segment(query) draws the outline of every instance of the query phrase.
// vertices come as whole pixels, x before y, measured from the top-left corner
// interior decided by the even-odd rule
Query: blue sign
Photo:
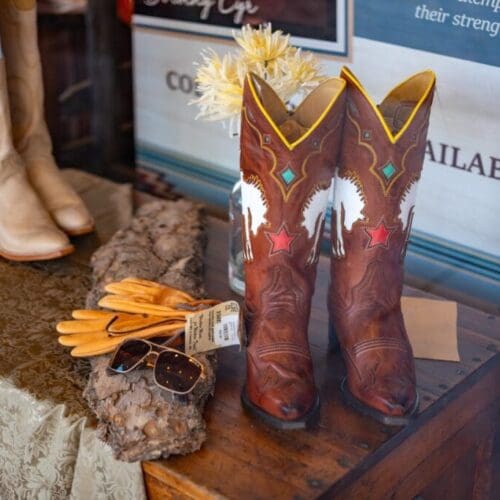
[[[357,0],[355,6],[355,36],[426,51],[495,66],[500,66],[500,0],[412,0],[408,1],[378,0],[363,1]]]

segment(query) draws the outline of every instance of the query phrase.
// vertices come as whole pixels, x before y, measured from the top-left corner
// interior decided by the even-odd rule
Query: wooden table
[[[416,421],[406,428],[389,428],[360,415],[342,403],[339,385],[345,370],[340,354],[328,353],[326,296],[328,284],[328,258],[322,257],[319,264],[318,281],[314,298],[309,336],[313,355],[316,381],[322,400],[321,418],[318,428],[310,431],[278,431],[267,428],[243,413],[239,398],[245,375],[245,355],[233,347],[220,351],[220,365],[215,396],[207,406],[208,440],[200,451],[191,455],[143,464],[148,493],[151,498],[163,498],[302,499],[318,497],[356,499],[478,499],[499,498],[500,482],[500,318],[459,304],[458,317],[460,363],[416,360],[421,413]],[[238,298],[227,287],[227,224],[211,218],[206,265],[206,284],[210,295],[221,299]],[[414,289],[407,288],[404,295],[434,297]]]

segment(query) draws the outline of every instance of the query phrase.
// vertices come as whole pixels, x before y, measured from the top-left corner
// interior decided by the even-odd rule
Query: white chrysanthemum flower
[[[197,117],[210,121],[219,120],[224,120],[240,113],[241,109],[244,79],[247,71],[246,67],[238,57],[232,54],[226,54],[221,58],[215,51],[211,50],[202,54],[203,61],[198,69],[196,79],[197,86],[200,97],[191,102],[199,106],[200,110]]]
[[[294,80],[302,86],[315,86],[325,78],[321,74],[319,60],[310,52],[305,52],[294,47],[290,47],[282,59],[278,61],[278,65],[281,65],[281,70],[289,76],[289,78]]]
[[[230,134],[234,135],[238,130],[240,119],[244,81],[247,73],[253,72],[266,81],[286,104],[298,92],[305,94],[322,80],[319,63],[314,55],[289,45],[289,36],[279,31],[272,33],[271,25],[254,29],[250,26],[241,27],[241,36],[233,35],[241,48],[237,54],[227,54],[221,58],[214,50],[202,52],[202,62],[198,67],[196,81],[200,97],[191,101],[190,104],[197,104],[199,108],[198,118],[210,121],[228,122]]]
[[[250,64],[261,63],[267,65],[273,63],[279,58],[283,56],[289,46],[289,35],[284,35],[282,31],[278,30],[273,33],[271,23],[255,29],[248,25],[242,27],[239,35],[235,32],[233,32],[234,39],[243,50],[245,60]]]
[[[319,61],[312,53],[303,51],[294,47],[290,47],[282,58],[276,62],[282,75],[283,94],[279,96],[286,102],[295,94],[299,91],[306,93],[319,84],[324,78],[321,74]]]

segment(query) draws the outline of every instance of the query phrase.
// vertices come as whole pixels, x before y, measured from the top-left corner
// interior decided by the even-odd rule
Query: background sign
[[[500,62],[500,0],[436,0],[395,2],[391,0],[370,0],[370,2],[358,2],[359,6],[356,10],[356,35],[380,41],[472,61],[499,66]],[[387,14],[386,22],[379,21]]]
[[[150,26],[174,32],[187,33],[232,39],[232,30],[244,24],[257,25],[266,22],[271,22],[274,29],[280,29],[293,35],[292,43],[302,47],[336,55],[347,55],[347,21],[347,0],[319,0],[297,1],[275,0],[138,0],[136,4],[134,22],[136,26]]]
[[[347,56],[350,60],[349,66],[376,100],[380,101],[392,87],[412,73],[431,67],[437,73],[437,91],[431,116],[425,163],[419,191],[410,249],[422,256],[452,264],[493,282],[500,277],[500,129],[500,0],[405,1],[373,0],[369,2],[355,2],[354,40],[346,40]],[[197,110],[187,104],[195,95],[193,61],[200,61],[199,53],[209,45],[221,54],[233,48],[227,41],[171,31],[157,27],[166,19],[144,15],[144,5],[134,19],[134,61],[136,88],[136,125],[138,161],[146,171],[166,175],[176,186],[212,203],[225,207],[229,190],[238,177],[238,140],[230,138],[219,123],[194,122]],[[344,4],[343,19],[338,18],[340,2],[260,2],[269,5],[285,5],[288,12],[299,12],[303,5],[318,4],[336,5],[337,10],[336,25],[350,26],[349,10]],[[324,56],[322,62],[326,74],[338,75],[343,62]],[[313,38],[312,42],[326,52],[331,42]],[[296,33],[305,33],[310,19],[301,27],[295,25]],[[199,31],[206,36],[207,30],[204,23]]]

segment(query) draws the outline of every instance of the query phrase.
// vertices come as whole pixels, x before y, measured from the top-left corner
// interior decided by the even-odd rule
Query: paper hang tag
[[[233,345],[242,345],[240,327],[240,305],[235,301],[227,301],[205,310],[188,315],[186,320],[185,335],[185,348],[186,354],[191,355]]]

